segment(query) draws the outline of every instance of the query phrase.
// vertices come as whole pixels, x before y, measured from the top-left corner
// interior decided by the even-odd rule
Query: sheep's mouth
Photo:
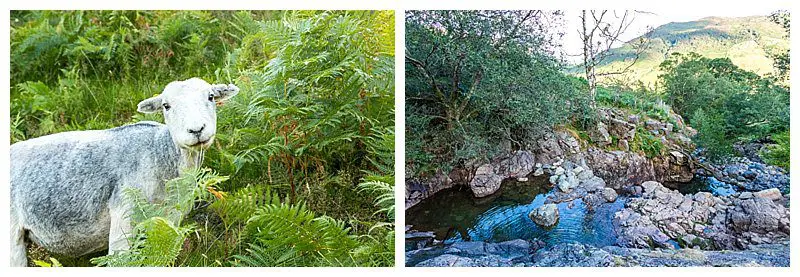
[[[209,137],[209,139],[201,141],[199,139],[196,144],[190,145],[189,144],[189,148],[207,148],[209,147],[211,143],[211,139]]]

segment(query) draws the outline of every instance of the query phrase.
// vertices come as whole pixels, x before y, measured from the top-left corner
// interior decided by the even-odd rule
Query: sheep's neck
[[[203,149],[194,150],[190,150],[179,148],[181,158],[180,171],[192,169],[196,169],[202,166],[205,150]]]

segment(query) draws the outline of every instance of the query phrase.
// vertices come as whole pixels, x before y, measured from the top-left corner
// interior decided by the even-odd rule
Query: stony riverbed
[[[468,191],[455,188],[443,191],[407,210],[406,265],[411,266],[755,266],[789,266],[788,240],[789,230],[788,198],[777,187],[751,192],[739,186],[700,176],[681,190],[672,189],[653,181],[631,186],[612,197],[604,197],[606,183],[591,174],[586,166],[568,162],[542,172],[539,176],[504,182],[499,191],[487,197],[477,198]],[[529,213],[550,203],[557,207],[557,223],[551,227],[538,225]]]

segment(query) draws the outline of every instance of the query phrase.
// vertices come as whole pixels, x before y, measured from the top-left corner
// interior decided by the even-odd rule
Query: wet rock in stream
[[[549,170],[551,174],[550,182],[555,185],[557,189],[553,190],[545,202],[546,204],[571,202],[577,199],[581,199],[586,204],[589,210],[593,210],[600,205],[610,202],[615,202],[618,195],[613,188],[606,187],[606,182],[601,178],[594,175],[592,170],[587,167],[583,161],[583,165],[575,163],[571,161],[564,161],[562,164],[554,169]]]
[[[558,221],[559,217],[558,209],[555,204],[545,204],[535,209],[529,213],[529,217],[537,224],[543,227],[551,227],[555,225]]]
[[[772,188],[776,188],[782,192],[788,191],[790,180],[789,174],[782,168],[765,164],[757,161],[753,161],[745,157],[734,157],[722,164],[711,165],[723,178],[744,190],[749,191],[759,191]]]

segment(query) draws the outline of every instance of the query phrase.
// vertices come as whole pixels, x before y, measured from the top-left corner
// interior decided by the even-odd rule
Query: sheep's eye
[[[167,103],[163,103],[163,106],[165,110],[168,110],[172,107]]]
[[[209,94],[208,98],[208,102],[209,101],[213,102],[214,100],[214,96],[213,94]]]

